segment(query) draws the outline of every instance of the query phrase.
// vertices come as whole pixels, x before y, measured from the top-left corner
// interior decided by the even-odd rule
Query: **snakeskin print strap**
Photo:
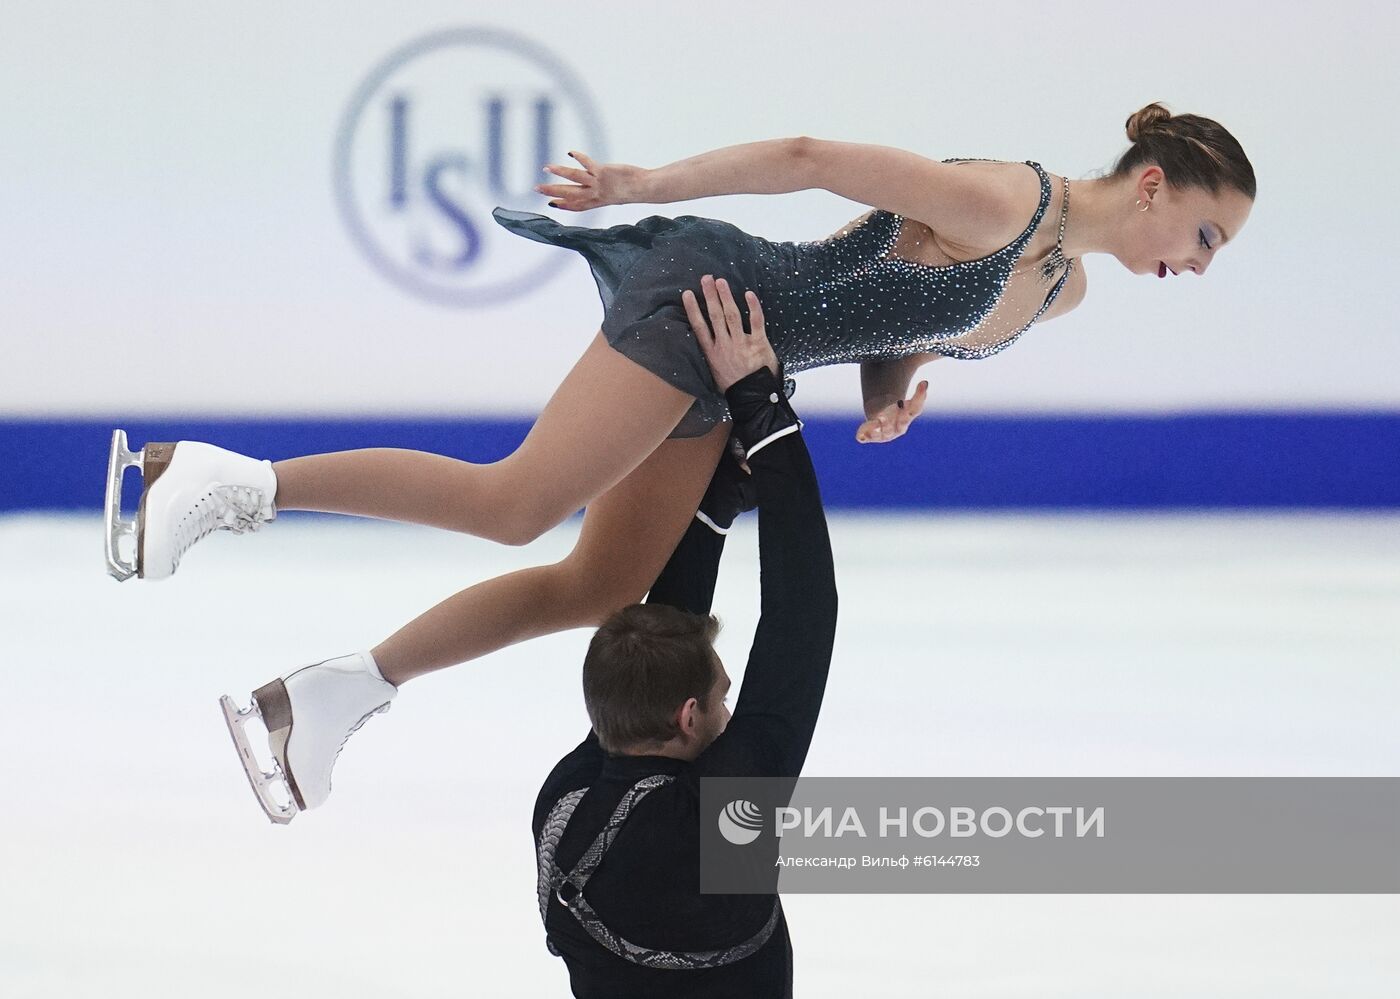
[[[773,908],[764,926],[750,938],[730,947],[707,951],[674,951],[649,948],[632,943],[606,927],[584,896],[583,889],[616,837],[619,829],[637,803],[653,790],[674,781],[674,775],[652,775],[639,781],[625,793],[604,828],[596,837],[573,870],[565,874],[555,861],[556,851],[568,822],[588,788],[575,790],[561,798],[551,810],[542,828],[538,849],[539,869],[538,890],[542,921],[546,919],[551,895],[570,911],[594,940],[616,955],[632,963],[653,968],[679,970],[694,970],[723,966],[750,956],[766,943],[776,927],[781,912],[780,901],[775,897]],[[549,951],[559,957],[557,949],[547,940]]]

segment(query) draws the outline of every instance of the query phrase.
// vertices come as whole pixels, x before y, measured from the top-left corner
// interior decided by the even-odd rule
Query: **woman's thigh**
[[[595,625],[621,607],[640,601],[667,563],[693,517],[727,443],[732,425],[725,421],[703,437],[667,440],[621,481],[588,505],[577,546],[559,566],[576,592],[586,593],[584,602]]]
[[[610,347],[600,330],[543,410],[525,439],[513,454],[491,466],[490,476],[498,499],[508,512],[522,543],[557,524],[619,483],[653,455],[692,404],[694,398]],[[662,460],[663,464],[675,464],[676,458]]]

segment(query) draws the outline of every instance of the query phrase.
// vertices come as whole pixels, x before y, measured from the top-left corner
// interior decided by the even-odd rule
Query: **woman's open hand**
[[[705,274],[701,282],[709,317],[709,324],[702,314],[695,294],[687,288],[681,296],[689,321],[710,367],[717,387],[722,393],[736,382],[765,365],[776,377],[779,366],[776,356],[766,336],[763,313],[757,297],[751,290],[745,294],[749,312],[750,332],[745,334],[738,306],[726,281]]]
[[[906,400],[900,400],[883,409],[875,416],[865,421],[857,430],[856,438],[859,443],[887,442],[903,435],[914,418],[922,412],[927,399],[928,380],[923,380],[919,385],[913,397]]]
[[[624,164],[598,164],[581,152],[569,152],[582,165],[583,169],[550,164],[544,170],[573,182],[565,184],[537,184],[535,190],[550,198],[550,206],[572,211],[585,211],[604,206],[641,202],[645,200],[644,180],[648,172],[645,168]]]

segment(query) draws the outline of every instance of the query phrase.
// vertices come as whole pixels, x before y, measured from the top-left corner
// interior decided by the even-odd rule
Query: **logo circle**
[[[582,147],[601,162],[608,155],[595,104],[580,78],[549,50],[521,36],[489,28],[463,28],[436,32],[400,47],[380,62],[357,88],[340,120],[335,141],[333,188],[341,217],[356,245],[381,274],[413,295],[444,306],[478,306],[505,301],[533,289],[563,268],[572,251],[548,252],[497,225],[489,216],[493,206],[538,211],[545,203],[534,184],[561,179],[542,172],[545,163],[562,161],[564,151]]]
[[[721,810],[718,821],[720,831],[727,841],[735,845],[746,845],[756,840],[763,830],[763,820],[759,806],[747,800],[739,799],[729,803]]]

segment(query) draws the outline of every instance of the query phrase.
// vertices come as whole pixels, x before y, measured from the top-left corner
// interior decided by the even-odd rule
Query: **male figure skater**
[[[829,539],[815,476],[796,416],[787,402],[756,298],[749,296],[751,334],[745,334],[727,285],[703,282],[712,333],[690,292],[683,295],[691,324],[726,400],[752,476],[747,481],[731,455],[724,458],[698,515],[645,603],[622,609],[602,625],[592,639],[583,668],[584,697],[593,728],[582,743],[555,766],[538,796],[532,827],[540,866],[539,900],[550,951],[565,960],[575,997],[771,997],[792,995],[792,950],[778,896],[701,894],[699,888],[699,778],[706,776],[797,777],[804,762],[822,702],[834,637],[837,602]],[[740,695],[732,717],[724,703],[730,680],[712,645],[719,624],[708,614],[726,527],[744,503],[743,486],[757,494],[761,567],[761,612]]]

